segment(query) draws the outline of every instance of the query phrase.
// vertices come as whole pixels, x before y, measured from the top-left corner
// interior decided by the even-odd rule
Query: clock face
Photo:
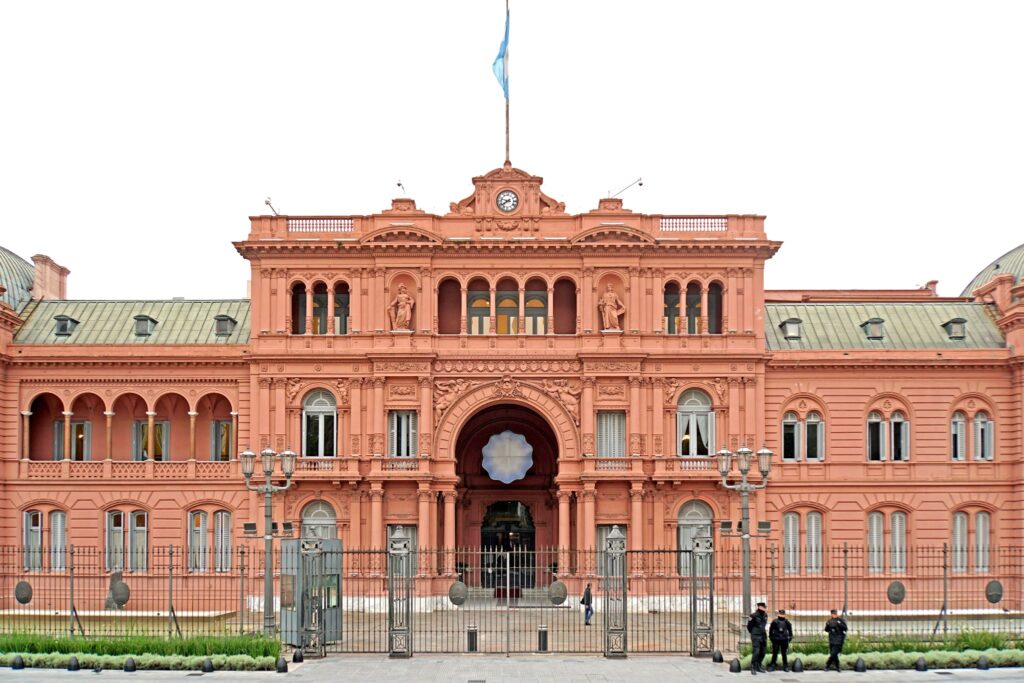
[[[513,211],[518,207],[519,199],[516,193],[510,190],[504,190],[497,195],[496,200],[496,204],[499,209],[504,212],[509,213]]]

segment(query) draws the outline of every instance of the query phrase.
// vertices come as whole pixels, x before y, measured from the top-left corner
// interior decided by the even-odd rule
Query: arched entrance
[[[505,563],[497,560],[497,554],[506,553],[510,585],[522,588],[533,588],[536,580],[535,553],[535,529],[529,507],[520,501],[499,501],[489,505],[486,509],[481,528],[481,547],[485,553],[483,578],[484,588],[506,586]]]
[[[556,507],[552,495],[557,472],[558,442],[549,423],[533,409],[517,404],[499,404],[483,408],[471,416],[459,432],[455,452],[462,504],[456,520],[457,545],[478,546],[497,551],[528,551],[556,545],[557,539]]]

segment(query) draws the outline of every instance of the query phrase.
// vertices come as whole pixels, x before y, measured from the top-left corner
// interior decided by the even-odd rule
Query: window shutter
[[[608,443],[609,437],[608,432],[609,428],[608,419],[608,414],[603,412],[599,412],[597,423],[597,456],[608,456]]]
[[[418,442],[418,413],[412,410],[409,414],[409,445],[408,454],[413,457],[417,456],[419,447]]]
[[[393,456],[397,455],[397,428],[398,416],[396,411],[389,411],[388,416],[388,455]]]
[[[868,568],[870,573],[879,573],[883,571],[883,548],[884,520],[882,512],[871,512],[868,516]]]
[[[232,544],[231,537],[232,533],[231,522],[231,513],[224,511],[220,511],[215,514],[215,538],[216,570],[220,572],[225,572],[230,571],[231,565]]]
[[[84,441],[82,459],[85,460],[91,460],[91,421],[85,421],[83,426],[84,432]]]
[[[141,456],[141,450],[139,447],[139,434],[141,426],[139,422],[133,422],[131,432],[131,449],[132,459],[137,461],[142,459]]]
[[[977,513],[975,517],[975,561],[974,570],[977,572],[987,572],[989,568],[990,526],[990,513],[982,511]]]
[[[55,421],[53,431],[53,460],[63,460],[63,422],[59,421]]]
[[[893,573],[902,573],[906,571],[906,514],[902,512],[893,512],[890,516],[890,571]]]
[[[708,433],[707,437],[708,451],[707,456],[713,456],[716,452],[716,438],[715,440],[716,431],[715,414],[713,410],[708,411]]]
[[[808,573],[820,573],[822,568],[821,563],[822,541],[822,516],[820,512],[809,512],[806,517],[807,526],[806,541],[806,564]]]
[[[799,550],[798,546],[799,538],[799,516],[793,512],[784,514],[783,525],[783,545],[784,573],[797,573],[799,564]]]
[[[63,570],[65,566],[66,534],[66,513],[62,511],[54,511],[50,513],[50,536],[51,556],[50,565],[52,570]]]
[[[966,570],[967,560],[967,525],[968,523],[967,514],[963,512],[956,512],[953,517],[952,540],[952,568],[954,572],[962,572]]]

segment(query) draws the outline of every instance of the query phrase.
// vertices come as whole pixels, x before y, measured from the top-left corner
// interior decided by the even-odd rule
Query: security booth
[[[307,539],[283,540],[280,591],[282,640],[310,656],[324,656],[327,645],[339,642],[342,636],[341,598],[342,594],[342,545],[339,539]]]

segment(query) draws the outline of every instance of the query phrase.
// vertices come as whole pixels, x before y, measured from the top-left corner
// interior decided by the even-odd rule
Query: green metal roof
[[[37,303],[15,337],[15,343],[28,344],[114,344],[143,345],[200,344],[246,344],[250,337],[250,300],[161,300],[97,301],[45,300]],[[237,322],[230,336],[217,336],[215,332],[215,315],[228,315]],[[146,315],[158,321],[151,335],[135,336],[135,318],[139,315]],[[69,316],[78,323],[70,335],[60,336],[55,334],[55,316]]]
[[[973,290],[987,283],[995,277],[1002,274],[1013,274],[1015,284],[1024,281],[1024,244],[1021,244],[994,261],[979,273],[967,286],[961,296],[971,296]]]
[[[766,341],[769,350],[879,350],[1002,348],[1006,346],[1005,339],[990,314],[993,310],[989,305],[964,302],[915,302],[911,303],[770,303],[765,306]],[[884,320],[884,339],[869,340],[861,324],[873,318]],[[779,324],[791,318],[801,319],[801,339],[787,340]],[[943,325],[956,317],[966,321],[965,338],[958,340],[951,339]]]
[[[0,247],[0,283],[7,291],[0,297],[0,301],[17,311],[30,299],[30,292],[34,277],[34,266],[6,248]]]

